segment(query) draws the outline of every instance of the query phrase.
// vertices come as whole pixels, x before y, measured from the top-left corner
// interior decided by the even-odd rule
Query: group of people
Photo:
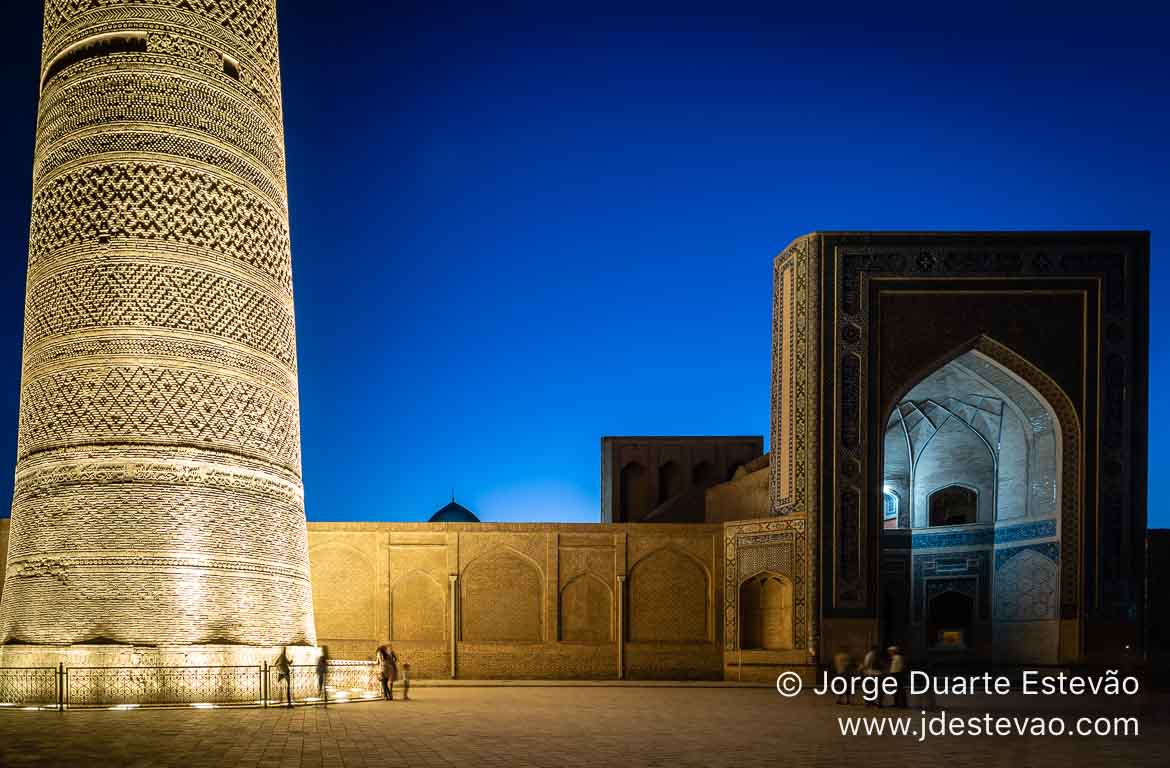
[[[390,644],[382,644],[376,649],[375,659],[384,699],[390,701],[394,700],[393,690],[394,684],[399,678],[399,660]],[[292,707],[292,664],[289,658],[287,648],[283,648],[280,656],[273,662],[272,669],[276,675],[277,682],[285,684],[287,706]],[[326,682],[329,665],[329,655],[327,646],[322,646],[316,664],[316,670],[319,698],[324,704],[328,702]],[[409,699],[409,664],[403,664],[403,699]]]
[[[892,676],[898,685],[893,697],[893,707],[908,708],[909,668],[906,657],[899,645],[890,645],[883,654],[879,645],[873,645],[865,655],[859,668],[853,658],[845,648],[839,649],[833,658],[833,672],[839,677],[852,678],[856,676],[874,677],[880,679],[886,676]],[[877,695],[864,700],[865,706],[882,707],[884,696],[879,685]],[[836,704],[850,704],[850,694],[847,692],[837,695]],[[849,686],[846,691],[852,690],[855,686]]]

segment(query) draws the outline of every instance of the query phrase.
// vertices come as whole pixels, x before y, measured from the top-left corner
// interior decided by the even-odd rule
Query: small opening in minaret
[[[240,78],[240,72],[238,63],[233,59],[225,55],[223,57],[223,70],[225,74],[234,79],[239,80]]]
[[[42,88],[53,77],[71,65],[87,59],[118,53],[147,52],[147,37],[145,32],[119,32],[94,36],[81,41],[65,49],[49,63],[42,81]]]

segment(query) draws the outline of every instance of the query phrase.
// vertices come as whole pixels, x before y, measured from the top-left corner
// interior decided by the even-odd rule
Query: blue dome
[[[459,523],[477,523],[481,521],[469,510],[452,499],[452,501],[432,515],[429,522]]]

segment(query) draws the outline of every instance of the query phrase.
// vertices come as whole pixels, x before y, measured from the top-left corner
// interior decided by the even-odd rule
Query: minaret
[[[220,0],[192,3],[175,0],[46,0],[26,298],[18,451],[7,574],[0,605],[0,643],[37,646],[86,644],[300,646],[315,644],[301,475],[296,352],[275,0]]]

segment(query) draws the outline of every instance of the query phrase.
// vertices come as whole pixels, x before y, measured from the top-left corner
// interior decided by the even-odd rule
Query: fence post
[[[261,694],[264,708],[268,708],[268,664],[265,659],[261,672]]]
[[[64,699],[65,677],[65,672],[63,662],[59,662],[56,678],[57,686],[57,703],[58,711],[63,711]]]

